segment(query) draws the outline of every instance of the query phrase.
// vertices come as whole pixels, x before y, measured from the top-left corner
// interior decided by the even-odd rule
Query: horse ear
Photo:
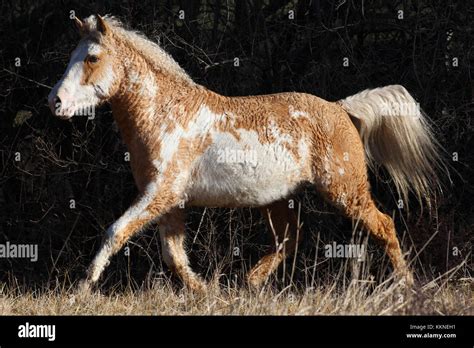
[[[109,29],[108,25],[102,16],[96,14],[97,20],[97,30],[104,35],[107,34],[107,33]]]
[[[79,18],[75,17],[74,18],[74,23],[79,32],[82,33],[83,31],[84,24],[83,23]]]

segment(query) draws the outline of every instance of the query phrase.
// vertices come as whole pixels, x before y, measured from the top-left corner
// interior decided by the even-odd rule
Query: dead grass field
[[[260,291],[249,289],[244,281],[245,267],[230,273],[224,270],[226,265],[235,263],[232,252],[220,259],[215,246],[208,238],[212,233],[202,240],[202,248],[208,251],[204,258],[217,265],[208,277],[210,291],[205,295],[196,294],[182,287],[181,283],[167,272],[149,273],[154,275],[138,284],[129,271],[123,271],[124,264],[116,257],[106,271],[104,277],[99,283],[101,287],[89,294],[76,293],[77,278],[73,275],[77,266],[73,264],[58,277],[45,284],[36,286],[27,281],[12,277],[0,287],[0,315],[474,315],[474,286],[470,253],[465,256],[463,261],[443,274],[434,273],[426,263],[422,263],[418,256],[409,259],[409,263],[414,265],[416,282],[413,288],[409,289],[393,279],[386,258],[370,257],[361,262],[354,259],[332,262],[338,259],[317,258],[298,262],[291,256],[277,274],[273,275]],[[368,239],[356,233],[354,228],[352,240],[369,248]],[[158,257],[158,270],[165,268]],[[148,254],[149,262],[154,260]],[[314,245],[321,244],[318,239]]]
[[[472,279],[453,280],[447,275],[422,285],[417,284],[411,291],[390,279],[380,283],[369,280],[361,281],[352,281],[345,285],[341,284],[340,279],[303,290],[291,285],[279,290],[274,286],[269,284],[259,292],[240,286],[211,284],[209,292],[205,297],[180,288],[168,278],[156,279],[152,285],[145,288],[108,289],[106,293],[98,291],[88,294],[76,294],[72,287],[68,289],[58,284],[55,289],[34,291],[2,286],[0,294],[0,315],[474,315],[474,289]]]

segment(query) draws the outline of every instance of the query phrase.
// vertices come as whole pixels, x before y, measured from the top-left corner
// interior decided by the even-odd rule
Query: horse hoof
[[[397,274],[396,279],[399,283],[402,286],[409,289],[413,287],[414,285],[414,280],[412,272],[408,270],[406,270]]]
[[[198,295],[205,295],[208,293],[208,289],[205,283],[194,283],[189,286],[190,290],[194,293]]]
[[[91,293],[92,291],[92,284],[86,279],[84,279],[80,281],[76,290],[77,295],[81,296],[82,295],[87,295]]]

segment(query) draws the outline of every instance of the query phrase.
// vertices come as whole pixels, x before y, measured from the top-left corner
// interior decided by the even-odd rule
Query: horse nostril
[[[56,96],[54,99],[54,106],[57,107],[61,105],[61,98],[60,100],[59,96]]]

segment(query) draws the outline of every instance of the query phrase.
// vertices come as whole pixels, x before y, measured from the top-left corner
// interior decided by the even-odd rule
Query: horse
[[[437,170],[441,162],[440,148],[426,117],[415,100],[402,85],[392,85],[366,90],[341,100],[331,102],[310,94],[293,92],[264,95],[230,97],[218,94],[194,82],[175,60],[158,45],[140,33],[127,28],[113,16],[92,15],[82,20],[73,19],[81,38],[71,57],[65,72],[49,94],[48,101],[53,115],[68,120],[81,109],[108,103],[130,155],[130,165],[139,194],[133,204],[107,229],[100,248],[80,284],[85,288],[96,285],[111,257],[120,250],[129,239],[152,223],[157,223],[160,236],[163,260],[190,290],[206,292],[207,284],[190,266],[185,249],[185,211],[187,207],[254,207],[260,209],[275,240],[275,248],[261,258],[245,276],[250,287],[260,288],[286,257],[294,253],[301,238],[296,213],[286,200],[307,185],[312,186],[343,215],[358,222],[383,247],[391,262],[394,274],[407,284],[413,284],[413,273],[402,252],[392,218],[378,209],[370,191],[367,169],[383,166],[391,177],[399,197],[408,203],[408,195],[415,195],[418,200],[429,203],[439,182]]]

